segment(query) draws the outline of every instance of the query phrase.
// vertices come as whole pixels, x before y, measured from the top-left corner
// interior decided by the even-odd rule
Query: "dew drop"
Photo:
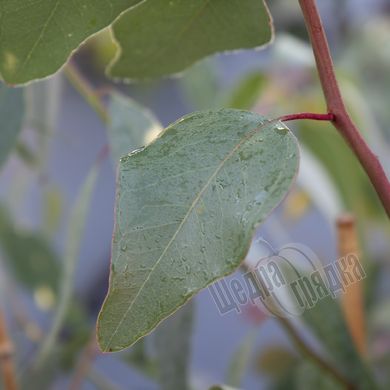
[[[285,126],[280,122],[276,125],[275,129],[278,133],[282,134],[286,134],[288,131],[287,127]]]

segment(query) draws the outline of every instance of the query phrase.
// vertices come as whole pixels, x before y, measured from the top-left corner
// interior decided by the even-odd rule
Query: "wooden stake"
[[[345,292],[341,298],[341,302],[347,324],[356,347],[361,356],[365,356],[367,352],[364,305],[363,285],[361,280],[355,280],[351,283],[344,283]],[[346,270],[350,275],[354,275],[353,270],[355,266],[353,261],[352,264],[347,261],[349,255],[356,259],[361,259],[361,255],[356,228],[355,220],[353,216],[347,214],[340,216],[337,220],[338,248],[340,259],[345,258]]]

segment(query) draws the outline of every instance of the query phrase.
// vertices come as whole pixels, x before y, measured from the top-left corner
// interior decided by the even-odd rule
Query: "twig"
[[[295,113],[297,114],[293,114],[285,115],[280,117],[279,120],[283,121],[300,120],[305,119],[321,121],[333,121],[334,119],[334,115],[330,113],[325,114],[311,113]]]
[[[327,372],[345,388],[351,390],[352,390],[356,387],[352,384],[335,368],[327,362],[310,347],[304,341],[288,319],[278,316],[275,317],[284,329],[289,336],[300,350],[304,354],[314,362],[318,366],[322,369]],[[252,272],[253,271],[249,265],[244,262],[240,267],[244,273]]]
[[[88,374],[88,379],[94,384],[95,384],[98,389],[103,390],[118,390],[120,389],[117,385],[113,383],[104,376],[97,370],[93,367],[92,366]]]
[[[356,389],[355,385],[351,383],[335,368],[327,362],[319,355],[312,350],[301,337],[289,320],[285,318],[281,317],[276,317],[279,322],[289,336],[294,342],[299,350],[314,362],[318,366],[322,369],[330,374],[335,380],[341,384],[343,388],[351,390]]]
[[[101,353],[97,345],[96,338],[96,334],[95,329],[92,333],[91,338],[89,342],[82,353],[69,387],[70,390],[76,390],[80,389],[82,384],[84,380],[88,375],[90,371],[93,362],[97,356]]]
[[[99,94],[96,93],[94,89],[83,76],[71,60],[64,68],[65,74],[70,82],[79,93],[84,97],[87,102],[95,111],[103,122],[104,123],[108,123],[108,116],[107,111],[100,98]]]
[[[346,109],[335,74],[332,60],[327,40],[320,16],[317,8],[315,0],[299,0],[311,42],[323,91],[325,96],[328,112],[334,115],[333,124],[346,141],[361,163],[376,191],[389,217],[390,217],[390,183],[383,168],[380,163],[377,156],[372,152],[350,117]]]
[[[13,346],[12,342],[9,337],[6,326],[4,316],[0,309],[0,368],[4,386],[6,390],[15,390],[18,388],[15,373],[13,361]]]

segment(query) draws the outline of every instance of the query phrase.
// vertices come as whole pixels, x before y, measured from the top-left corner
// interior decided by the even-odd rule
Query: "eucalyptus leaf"
[[[219,99],[221,91],[221,87],[219,84],[218,69],[216,61],[214,57],[210,57],[199,62],[187,69],[179,80],[181,90],[189,104],[197,110],[221,108],[224,107],[219,104]]]
[[[154,116],[152,112],[143,107],[128,97],[117,93],[110,94],[109,115],[108,138],[112,155],[116,166],[119,162],[120,158],[137,149],[149,143],[163,130],[162,126]]]
[[[114,36],[120,48],[118,55],[111,66],[109,72],[112,77],[126,79],[149,79],[180,72],[198,60],[202,58],[217,52],[257,47],[268,43],[272,38],[273,34],[270,15],[263,1],[259,0],[228,1],[220,0],[155,0],[142,2],[136,7],[124,13],[113,25]]]
[[[366,218],[370,216],[380,215],[384,215],[383,210],[377,197],[366,175],[360,167],[356,158],[340,135],[332,128],[326,124],[311,126],[303,121],[299,125],[299,138],[324,166],[333,180],[345,207]],[[332,154],[327,153],[332,150]],[[337,156],[336,160],[333,156]]]
[[[52,292],[56,292],[60,273],[59,263],[56,254],[45,238],[38,233],[21,229],[14,225],[10,217],[4,208],[0,206],[0,245],[7,267],[12,273],[15,279],[25,287],[34,290],[42,287],[46,287],[50,288]]]
[[[180,389],[185,390],[189,389],[188,376],[190,358],[192,327],[193,321],[194,305],[192,300],[164,322],[156,329],[155,336],[155,342],[159,372],[159,380],[162,390]]]
[[[148,338],[141,339],[132,346],[129,351],[131,353],[123,355],[124,361],[130,364],[134,368],[141,372],[145,376],[151,378],[149,379],[157,380],[158,373],[157,360],[155,356],[151,356],[149,347]]]
[[[42,168],[47,162],[52,136],[56,129],[58,116],[62,102],[61,99],[64,83],[63,75],[59,74],[49,79],[43,80],[37,83],[33,83],[25,87],[26,101],[27,108],[26,113],[25,128],[34,129],[36,134],[36,146],[34,149],[34,162]]]
[[[9,88],[4,85],[0,84],[0,118],[1,122],[0,129],[0,167],[4,164],[10,152],[16,145],[18,137],[22,128],[25,107],[23,93],[22,89]]]
[[[242,81],[241,79],[237,84],[227,96],[224,106],[229,108],[246,109],[250,109],[254,106],[267,82],[266,77],[262,74],[258,72],[255,72],[244,77]]]
[[[9,84],[21,84],[36,79],[42,78],[54,73],[65,63],[72,52],[87,38],[110,24],[118,17],[120,13],[139,3],[142,0],[81,0],[77,1],[55,0],[28,1],[23,0],[0,0],[1,37],[0,42],[0,75]]]
[[[164,319],[174,312],[200,290],[217,280],[233,272],[240,264],[246,255],[255,229],[284,197],[292,184],[298,168],[299,153],[296,139],[284,125],[277,120],[270,121],[256,114],[237,110],[222,109],[191,114],[168,127],[156,141],[145,148],[121,159],[119,168],[115,228],[112,247],[112,259],[109,292],[98,319],[98,340],[102,351],[118,351],[131,345],[150,332]]]

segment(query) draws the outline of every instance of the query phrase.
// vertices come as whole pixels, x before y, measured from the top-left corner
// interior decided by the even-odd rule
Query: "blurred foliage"
[[[252,107],[254,107],[259,97],[261,92],[264,88],[267,81],[266,77],[262,73],[254,72],[256,73],[249,74],[234,87],[231,92],[228,96],[224,106],[228,108],[245,109],[249,109]]]
[[[226,383],[234,387],[240,387],[247,369],[249,368],[254,346],[256,339],[258,331],[257,329],[252,329],[244,338],[234,353],[231,361],[228,368],[228,373]]]
[[[118,93],[111,93],[109,101],[109,123],[107,131],[108,139],[115,168],[119,163],[120,158],[125,156],[137,149],[142,147],[152,142],[163,129],[163,127],[151,112],[131,99]]]
[[[180,78],[179,82],[183,97],[189,104],[198,110],[215,108],[219,106],[220,93],[220,81],[218,77],[217,67],[215,59],[211,58],[198,62],[184,72],[183,77]]]
[[[0,247],[5,256],[4,257],[7,261],[7,268],[11,271],[13,275],[23,286],[33,290],[47,286],[55,293],[58,289],[58,282],[60,274],[60,268],[57,255],[43,236],[36,232],[29,231],[16,227],[11,218],[2,206],[0,209]]]
[[[294,374],[295,378],[295,388],[301,390],[314,390],[312,389],[321,390],[340,390],[345,387],[342,386],[329,375],[324,375],[320,368],[316,365],[309,361],[307,361],[300,364]],[[363,389],[364,387],[359,381],[359,386],[362,386]]]
[[[296,365],[298,358],[289,351],[282,347],[274,345],[264,349],[260,353],[258,357],[255,362],[256,365],[255,368],[269,376],[275,380],[279,378],[283,377],[289,373]]]
[[[162,390],[181,389],[183,390],[190,389],[189,378],[189,368],[191,348],[191,339],[193,328],[194,307],[194,302],[190,301],[189,303],[182,307],[158,327],[154,334],[155,346],[157,358],[158,374],[159,382]]]
[[[0,168],[7,159],[9,154],[15,146],[22,127],[24,115],[25,107],[24,94],[22,89],[16,89],[7,87],[4,85],[0,84],[0,117],[2,121],[1,123],[0,142]]]

